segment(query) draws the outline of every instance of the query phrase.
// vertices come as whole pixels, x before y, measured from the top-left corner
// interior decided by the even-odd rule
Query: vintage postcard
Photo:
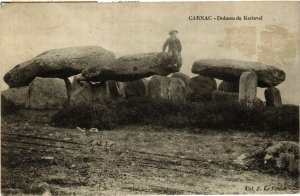
[[[299,193],[299,135],[300,73],[299,50],[300,2],[236,2],[158,2],[154,3],[130,2],[99,3],[95,2],[1,3],[0,15],[1,121],[1,194],[6,195],[163,195],[240,194],[290,194]]]

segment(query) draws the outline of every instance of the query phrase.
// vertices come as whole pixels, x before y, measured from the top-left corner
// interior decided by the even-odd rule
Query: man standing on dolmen
[[[167,39],[163,45],[163,51],[165,51],[168,46],[168,53],[172,55],[174,60],[177,63],[174,63],[178,66],[181,66],[182,62],[181,55],[182,46],[180,41],[176,36],[178,32],[177,30],[171,30],[169,33],[170,37]]]

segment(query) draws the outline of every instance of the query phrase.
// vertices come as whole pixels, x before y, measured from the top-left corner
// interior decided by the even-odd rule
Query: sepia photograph
[[[300,1],[280,1],[160,2],[121,2],[2,2],[0,13],[1,156],[1,195],[159,195],[280,194],[299,194],[299,151],[300,57],[299,47],[300,39]]]

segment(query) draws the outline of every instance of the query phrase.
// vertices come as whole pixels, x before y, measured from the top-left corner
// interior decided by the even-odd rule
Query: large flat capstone
[[[273,66],[264,64],[259,62],[254,62],[242,61],[227,59],[204,59],[195,61],[192,68],[192,73],[199,74],[215,78],[229,82],[238,82],[240,77],[243,72],[249,71],[253,71],[257,74],[258,78],[258,87],[270,87],[275,86],[281,83],[285,80],[285,72]]]
[[[44,52],[30,60],[17,65],[13,69],[6,73],[4,77],[4,81],[11,87],[17,87],[29,85],[30,82],[34,80],[35,77],[45,77],[50,78],[52,77],[65,78],[81,73],[81,71],[90,67],[101,64],[101,65],[109,62],[115,59],[115,57],[113,53],[99,46],[85,46],[83,47],[72,47],[59,49],[55,49]]]
[[[179,71],[180,67],[174,60],[172,56],[165,52],[158,53],[144,53],[125,56],[119,58],[109,63],[97,64],[98,65],[87,69],[82,72],[82,74],[87,80],[95,82],[100,81],[110,80],[121,81],[131,81],[139,79],[148,77],[154,75],[160,75],[165,76],[171,73]]]

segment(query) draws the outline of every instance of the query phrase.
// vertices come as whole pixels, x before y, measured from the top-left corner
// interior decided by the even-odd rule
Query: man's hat
[[[171,35],[175,33],[179,33],[178,32],[177,30],[171,30],[169,33],[169,35]]]

